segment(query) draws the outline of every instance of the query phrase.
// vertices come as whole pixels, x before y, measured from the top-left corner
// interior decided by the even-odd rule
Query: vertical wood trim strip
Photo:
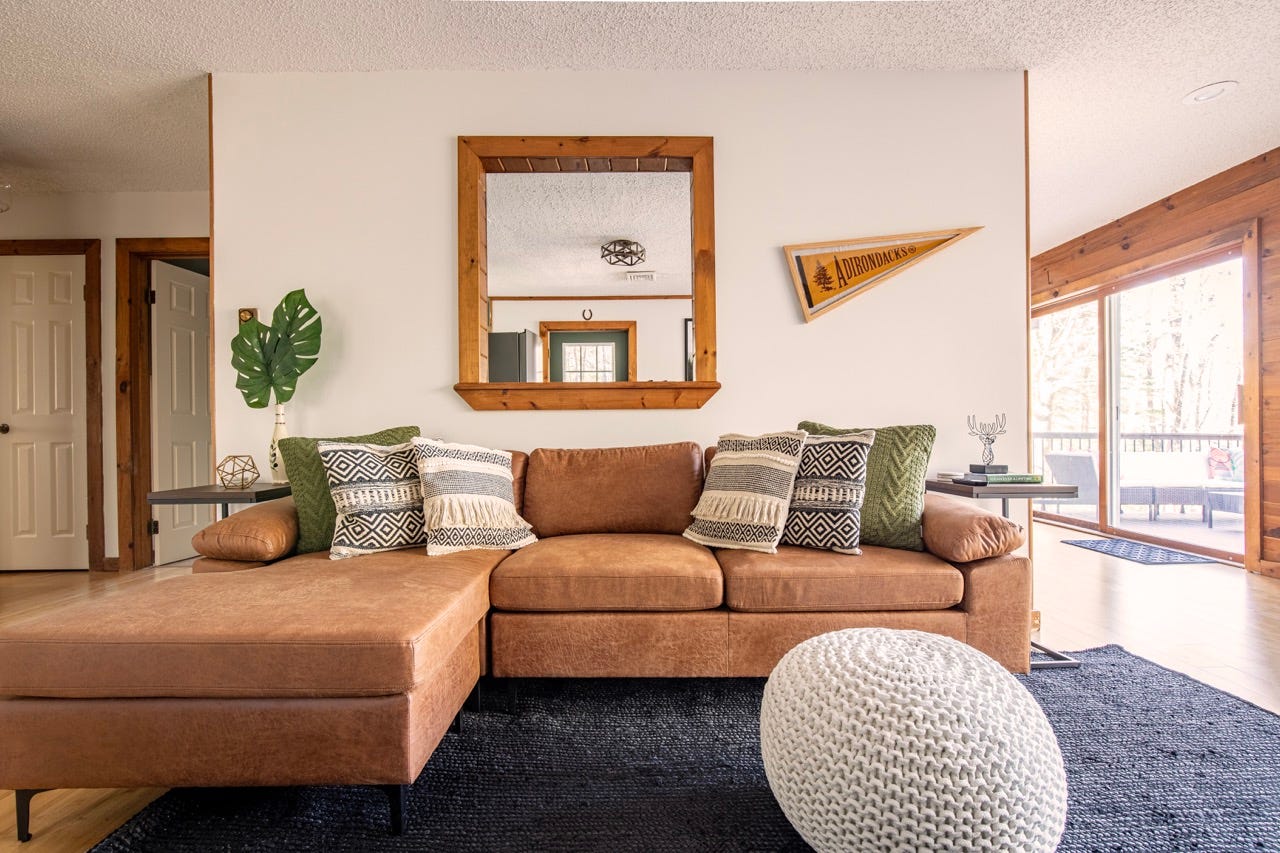
[[[1024,313],[1025,336],[1024,340],[1026,375],[1026,405],[1027,471],[1033,471],[1034,453],[1031,338],[1031,215],[1030,170],[1029,99],[1029,71],[1024,69],[1022,77],[1023,91],[1024,145],[1024,252],[1026,270],[1026,279]],[[1034,502],[1028,501],[1027,548],[1028,557],[1034,562]],[[1034,583],[1032,593],[1034,608]]]
[[[208,339],[209,353],[208,382],[208,403],[210,426],[209,468],[206,473],[210,482],[216,482],[215,472],[218,461],[216,423],[216,355],[215,334],[216,328],[215,293],[214,242],[215,223],[214,180],[213,91],[214,87],[213,74],[209,73],[207,79],[207,115],[209,182],[209,251],[208,255],[209,271]]]
[[[131,354],[134,344],[130,330],[131,257],[126,240],[116,239],[115,314],[115,338],[116,344],[115,371],[116,385],[114,395],[117,437],[116,450],[116,466],[119,550],[118,571],[129,572],[135,568],[133,532],[134,482],[132,460],[133,450],[137,440],[134,428],[134,416],[131,406],[133,396],[131,392]]]
[[[1261,404],[1261,354],[1262,334],[1260,288],[1259,221],[1255,219],[1249,226],[1241,243],[1242,279],[1244,298],[1243,322],[1244,352],[1244,393],[1243,405],[1245,465],[1244,523],[1245,531],[1244,565],[1247,570],[1280,576],[1276,573],[1265,569],[1262,563],[1262,477],[1261,444],[1262,417]]]
[[[91,240],[85,251],[86,361],[86,451],[89,567],[91,571],[106,571],[105,536],[102,371],[101,278],[101,240]]]
[[[714,177],[713,142],[709,140],[694,153],[691,176],[692,192],[693,298],[694,331],[696,352],[695,377],[696,381],[715,381],[717,373],[714,208]]]
[[[480,221],[487,213],[481,209],[481,182],[485,180],[485,174],[479,158],[464,139],[458,138],[458,206],[459,252],[458,259],[459,383],[484,381],[480,374],[480,325],[479,320],[481,290],[480,271],[481,260],[478,240],[481,229]]]

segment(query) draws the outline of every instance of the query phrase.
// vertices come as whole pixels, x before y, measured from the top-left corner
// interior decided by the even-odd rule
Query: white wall
[[[15,194],[12,210],[0,215],[0,239],[101,239],[103,426],[105,538],[105,554],[109,557],[119,556],[116,476],[115,375],[115,238],[202,237],[209,236],[209,196],[207,192],[87,193]]]
[[[585,310],[594,321],[615,320],[636,321],[637,365],[637,381],[680,381],[684,379],[685,352],[684,319],[692,316],[692,301],[685,300],[532,301],[492,301],[493,332],[531,330],[537,333],[541,321],[581,321]]]
[[[256,305],[266,313],[288,289],[304,285],[325,319],[325,341],[318,365],[301,382],[288,414],[292,434],[347,434],[399,423],[419,423],[427,434],[503,447],[596,446],[690,439],[709,444],[722,432],[788,429],[803,417],[849,426],[929,422],[940,428],[932,468],[956,468],[978,458],[979,444],[965,433],[965,415],[1008,412],[1010,431],[996,446],[998,459],[1023,468],[1026,458],[1025,247],[1022,77],[1020,73],[402,72],[215,76],[213,106],[217,352],[226,352],[237,306]],[[474,412],[456,394],[456,136],[461,135],[659,134],[715,137],[719,392],[701,411]],[[804,324],[780,248],[785,244],[970,226],[984,229],[809,325]],[[219,361],[216,437],[220,453],[254,452],[261,468],[272,425],[271,412],[248,410]],[[635,109],[601,111],[621,91]]]

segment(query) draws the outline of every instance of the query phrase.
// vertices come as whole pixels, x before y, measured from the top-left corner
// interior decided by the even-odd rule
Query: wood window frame
[[[1033,318],[1094,301],[1098,307],[1099,436],[1098,441],[1099,512],[1097,524],[1037,510],[1035,516],[1169,548],[1191,551],[1228,562],[1238,561],[1242,555],[1116,527],[1109,523],[1110,459],[1112,419],[1106,416],[1111,395],[1107,386],[1111,372],[1109,339],[1111,320],[1107,306],[1109,296],[1236,256],[1242,260],[1244,379],[1243,405],[1245,472],[1244,507],[1244,566],[1258,566],[1261,560],[1262,537],[1261,498],[1262,476],[1261,443],[1261,332],[1259,220],[1250,219],[1084,277],[1052,291],[1034,303],[1031,314]]]
[[[104,466],[103,443],[101,276],[101,241],[96,239],[0,240],[0,256],[38,256],[83,255],[85,268],[85,328],[86,446],[85,451],[89,569],[93,571],[110,571],[115,569],[115,560],[105,558]]]
[[[672,409],[701,408],[721,387],[716,378],[716,345],[713,140],[709,137],[458,137],[458,258],[459,380],[454,390],[475,410]],[[607,159],[616,171],[625,160],[629,171],[657,170],[663,157],[679,161],[678,170],[691,172],[691,253],[696,354],[695,381],[587,383],[487,383],[487,336],[491,314],[487,277],[487,173],[517,171],[589,171]]]
[[[122,238],[116,240],[116,448],[119,548],[118,570],[125,573],[154,564],[150,506],[146,495],[152,490],[151,431],[152,311],[148,296],[151,286],[150,261],[209,257],[212,264],[210,237],[188,238]],[[210,311],[210,417],[213,421],[214,360],[212,355],[213,315]],[[210,269],[210,299],[212,304],[214,283]],[[217,457],[211,442],[211,461]]]
[[[637,321],[593,321],[543,321],[539,323],[539,332],[542,342],[544,373],[544,382],[549,382],[551,358],[550,345],[550,335],[554,332],[576,332],[599,331],[622,332],[627,335],[628,363],[628,382],[633,383],[637,382]],[[590,384],[588,383],[571,383],[575,384]]]

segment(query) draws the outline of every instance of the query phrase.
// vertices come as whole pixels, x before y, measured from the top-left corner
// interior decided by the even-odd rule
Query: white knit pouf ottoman
[[[961,642],[925,632],[881,629],[852,629],[825,634],[795,646],[774,669],[765,687],[761,716],[761,747],[768,781],[789,822],[817,851],[881,851],[974,850],[1031,853],[1054,851],[1065,825],[1067,790],[1062,756],[1048,720],[1030,693],[995,661]]]

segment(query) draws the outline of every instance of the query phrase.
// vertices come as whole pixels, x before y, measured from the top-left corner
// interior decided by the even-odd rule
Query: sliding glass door
[[[1070,500],[1036,501],[1035,509],[1073,522],[1094,526],[1099,522],[1100,486],[1098,467],[1099,435],[1099,373],[1098,369],[1099,307],[1094,300],[1034,318],[1031,323],[1033,457],[1033,471],[1043,474],[1045,483],[1069,484],[1078,486],[1079,497]]]
[[[1233,258],[1127,289],[1110,296],[1112,343],[1111,376],[1114,404],[1111,499],[1110,524],[1119,530],[1237,555],[1243,553],[1244,443],[1241,403],[1243,383],[1243,297],[1241,260]]]
[[[1071,483],[1080,490],[1074,502],[1037,501],[1038,515],[1137,539],[1237,559],[1244,553],[1245,440],[1242,411],[1245,355],[1243,266],[1238,252],[1230,252],[1196,263],[1178,264],[1170,273],[1114,282],[1078,302],[1033,316],[1031,331],[1033,463],[1048,483]]]

